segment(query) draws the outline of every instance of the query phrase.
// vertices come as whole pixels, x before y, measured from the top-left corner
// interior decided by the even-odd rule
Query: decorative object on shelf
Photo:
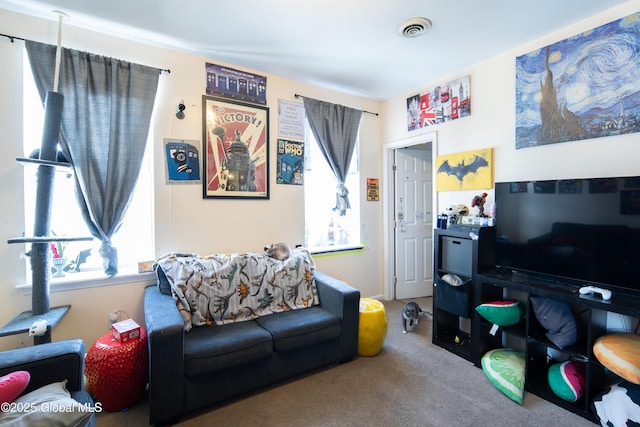
[[[554,394],[564,400],[571,402],[576,402],[582,397],[585,387],[585,368],[584,363],[573,361],[567,361],[565,362],[552,364],[549,368],[547,377],[549,385]]]
[[[518,324],[522,317],[522,310],[519,302],[512,300],[506,300],[504,301],[497,301],[485,303],[477,306],[475,310],[484,318],[495,325],[504,327]]]
[[[64,268],[68,262],[68,258],[64,256],[66,248],[68,245],[68,243],[64,241],[56,241],[50,243],[50,246],[52,254],[52,262],[54,270],[52,277],[65,277]],[[53,232],[51,233],[55,236],[57,235]]]
[[[55,256],[52,260],[53,267],[54,271],[52,275],[52,277],[65,277],[64,268],[69,260],[65,257],[61,257],[55,258]]]
[[[478,207],[478,214],[475,216],[481,217],[485,217],[484,208],[488,194],[484,191],[482,194],[474,196],[472,200],[471,207]]]
[[[490,383],[509,398],[521,405],[523,404],[525,369],[525,357],[524,352],[508,348],[491,350],[484,354],[481,360],[482,368]]]
[[[593,352],[599,362],[614,373],[626,380],[640,385],[640,336],[631,333],[625,334],[621,333],[619,334],[610,334],[599,337],[595,342],[593,346]]]
[[[530,296],[536,318],[540,324],[546,331],[546,337],[555,345],[561,349],[566,347],[575,343],[577,339],[577,328],[574,315],[568,303],[540,296]]]
[[[448,221],[449,225],[461,223],[463,217],[469,214],[469,209],[466,205],[462,204],[452,205],[446,208],[446,214]]]

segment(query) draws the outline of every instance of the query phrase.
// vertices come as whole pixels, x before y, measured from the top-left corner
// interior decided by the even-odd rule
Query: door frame
[[[393,168],[395,157],[395,149],[404,148],[424,144],[431,144],[433,170],[432,171],[433,188],[432,195],[432,212],[437,212],[435,185],[435,160],[437,149],[437,135],[435,131],[429,133],[418,135],[384,144],[383,151],[383,181],[384,185],[382,189],[383,193],[383,247],[384,267],[385,273],[383,279],[383,300],[391,300],[395,299],[395,242],[393,222],[395,218],[395,176]]]

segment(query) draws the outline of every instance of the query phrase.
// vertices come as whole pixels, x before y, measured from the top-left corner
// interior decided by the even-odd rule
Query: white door
[[[420,148],[412,147],[395,149],[395,260],[396,280],[395,293],[397,299],[413,298],[432,295],[433,266],[432,183],[432,157],[430,145],[424,144]]]

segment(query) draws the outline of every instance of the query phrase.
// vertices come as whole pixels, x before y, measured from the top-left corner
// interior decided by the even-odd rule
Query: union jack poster
[[[220,99],[203,95],[203,198],[269,198],[268,159],[269,148],[268,131],[269,110],[267,107],[248,104],[226,99]]]
[[[410,131],[423,128],[470,115],[470,75],[441,86],[437,86],[425,92],[407,98],[407,129]]]

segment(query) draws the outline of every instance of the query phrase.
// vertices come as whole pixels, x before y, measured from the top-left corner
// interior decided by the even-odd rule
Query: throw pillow
[[[30,380],[30,374],[26,371],[16,371],[1,377],[0,378],[0,403],[5,403],[12,402],[24,391]]]
[[[494,349],[485,353],[481,359],[482,368],[490,383],[510,399],[522,405],[523,403],[525,368],[525,357],[524,352],[511,349]]]
[[[66,381],[49,384],[17,398],[14,402],[16,409],[21,408],[25,410],[21,412],[15,411],[0,412],[0,425],[15,426],[85,426],[93,414],[89,408],[81,406],[80,403],[71,398],[65,387]]]
[[[575,343],[577,339],[577,328],[574,316],[570,306],[567,303],[539,296],[530,297],[536,318],[540,324],[546,331],[546,337],[556,346],[561,349],[566,347]]]
[[[482,304],[476,307],[476,311],[484,318],[488,321],[499,326],[511,326],[517,324],[520,320],[522,316],[522,311],[519,302],[511,300],[505,301],[496,301]]]
[[[548,371],[548,382],[551,389],[556,395],[564,400],[571,402],[576,402],[582,397],[585,387],[585,367],[583,363],[572,361],[567,361],[562,363],[556,363],[551,365]]]
[[[623,381],[606,389],[592,400],[592,410],[598,418],[602,426],[630,426],[640,424],[640,386],[626,381]]]
[[[633,334],[611,334],[599,337],[595,342],[593,348],[593,352],[600,363],[610,370],[624,379],[635,384],[640,384],[640,336]]]

